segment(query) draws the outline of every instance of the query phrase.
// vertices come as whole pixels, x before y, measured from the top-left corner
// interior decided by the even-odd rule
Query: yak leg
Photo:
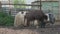
[[[45,28],[46,23],[43,21],[41,21],[41,28]]]
[[[27,26],[27,19],[24,19],[24,26]]]
[[[30,24],[30,20],[27,20],[27,26],[31,25]]]
[[[39,28],[38,23],[40,22],[37,20],[34,21],[34,26],[37,28]]]
[[[40,22],[41,24],[40,20],[37,20],[37,24],[36,28],[39,28],[40,26]]]
[[[30,21],[30,25],[33,26],[34,25],[34,21]]]
[[[30,21],[28,19],[24,19],[24,26],[29,26],[30,25]]]

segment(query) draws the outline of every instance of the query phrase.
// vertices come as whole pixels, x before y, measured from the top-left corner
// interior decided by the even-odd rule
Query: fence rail
[[[19,5],[23,6],[21,5],[26,6],[39,6],[41,5],[37,5],[27,4],[0,4],[1,5]]]

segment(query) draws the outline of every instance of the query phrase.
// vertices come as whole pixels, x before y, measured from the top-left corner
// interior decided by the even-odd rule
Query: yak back
[[[26,13],[25,18],[27,18],[29,20],[39,19],[43,19],[42,18],[45,14],[44,15],[43,11],[37,10],[33,11],[30,11]]]

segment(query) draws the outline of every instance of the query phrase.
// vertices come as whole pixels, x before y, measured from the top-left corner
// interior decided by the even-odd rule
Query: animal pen
[[[41,10],[42,5],[34,5],[34,4],[0,4],[1,7],[2,5],[12,5],[12,6],[17,5],[17,6],[25,6],[28,7],[28,8],[23,8],[23,9],[22,8],[10,8],[10,7],[8,8],[8,7],[2,7],[0,8],[0,12],[6,13],[9,16],[10,15],[10,16],[13,16],[13,19],[16,14],[21,11]],[[56,21],[60,21],[60,16],[57,16],[57,15],[60,15],[58,11],[58,14],[54,16],[57,16],[56,18]],[[36,6],[35,7],[38,7],[39,6],[40,7],[40,9],[34,9],[32,7]],[[5,21],[4,23],[0,23],[4,25],[5,24],[7,25],[10,24],[10,23],[8,23],[6,24],[7,21]],[[7,20],[5,19],[6,17],[3,19],[0,22],[3,22],[4,20]],[[31,9],[29,8],[29,6],[31,6]],[[14,19],[12,20],[12,22],[14,21]],[[13,23],[11,23],[12,25]],[[9,18],[9,17],[8,18]],[[12,18],[11,19],[12,19]],[[7,19],[8,20],[8,19]],[[10,25],[9,26],[10,26]]]
[[[10,4],[9,2],[8,4],[2,4],[2,3],[0,3],[0,34],[60,34],[60,11],[59,10],[56,10],[56,8],[58,9],[59,8],[59,5],[57,6],[58,2],[55,1],[56,3],[50,1],[50,2],[45,2],[45,1],[42,1],[42,7],[40,7],[39,3],[40,4],[40,2],[36,3],[34,2],[32,4]],[[52,26],[50,27],[49,25],[48,28],[38,28],[38,29],[36,29],[34,28],[34,29],[31,29],[29,28],[29,29],[27,28],[27,29],[23,28],[21,30],[19,27],[18,29],[13,29],[14,28],[14,18],[16,14],[23,11],[27,11],[28,12],[28,11],[33,11],[33,10],[40,10],[40,8],[43,8],[44,10],[43,11],[45,13],[49,12],[49,8],[51,8],[50,6],[50,2],[51,2],[51,4],[53,4],[55,7],[52,7],[52,9],[55,9],[53,11],[52,10],[50,10],[53,14],[54,14],[57,22],[56,22],[56,25],[58,23],[58,26],[54,26],[54,27]],[[11,8],[11,5],[14,6],[14,5],[17,5],[17,6],[26,6],[27,8],[15,8],[13,7],[13,8]],[[9,7],[2,7],[2,5],[5,5],[6,6],[6,5],[10,5]],[[7,28],[1,28],[1,26],[4,26],[5,27],[5,26],[8,26]],[[53,13],[54,11],[58,13]],[[45,9],[48,9],[48,10],[45,11]],[[12,28],[10,27],[9,26],[12,26]],[[31,6],[31,8],[28,7]],[[52,29],[51,27],[53,27]],[[35,3],[35,4],[34,3]],[[36,5],[35,5],[36,4]],[[37,4],[38,4],[38,5]],[[40,8],[39,8],[40,7]],[[59,21],[59,22],[58,22]],[[56,28],[55,28],[56,27]]]

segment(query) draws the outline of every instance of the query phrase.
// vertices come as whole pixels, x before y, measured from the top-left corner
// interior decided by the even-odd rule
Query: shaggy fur
[[[23,25],[24,25],[24,15],[27,13],[25,12],[24,11],[22,15],[22,12],[18,12],[20,13],[17,13],[16,17],[15,15],[14,26],[17,27]]]
[[[37,20],[38,21],[38,25],[40,25],[40,20],[41,22],[42,23],[46,23],[44,21],[48,20],[47,19],[47,16],[42,12],[44,11],[37,10],[35,11],[31,11],[27,13],[26,14],[24,18],[28,21],[26,21],[27,23],[26,27],[27,26],[31,25],[30,24],[30,20],[31,21]],[[42,25],[42,26],[43,26],[44,25]]]

